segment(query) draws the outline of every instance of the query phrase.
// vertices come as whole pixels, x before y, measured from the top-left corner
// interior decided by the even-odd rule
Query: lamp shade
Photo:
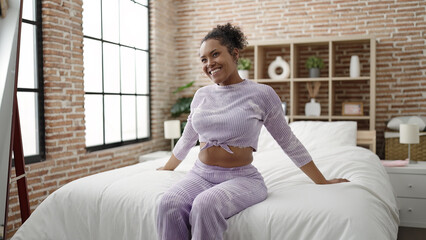
[[[178,120],[169,120],[164,122],[164,133],[165,139],[175,139],[180,137],[181,136],[180,121]]]
[[[413,124],[400,124],[400,143],[407,144],[418,144],[419,142],[419,128],[417,125]]]

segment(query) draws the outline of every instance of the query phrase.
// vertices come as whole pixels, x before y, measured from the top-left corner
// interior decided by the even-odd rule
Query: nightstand
[[[160,159],[158,158],[170,157],[172,153],[169,151],[156,151],[158,152],[147,153],[149,154],[141,155],[139,158],[139,162],[143,162],[153,160]]]
[[[397,203],[399,208],[400,220],[400,226],[407,227],[426,228],[426,162],[420,162],[417,164],[410,164],[405,167],[385,167],[390,178],[390,180],[397,198]]]

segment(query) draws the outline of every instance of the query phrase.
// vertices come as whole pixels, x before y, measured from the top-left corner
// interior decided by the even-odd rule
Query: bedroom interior
[[[294,132],[318,159],[318,165],[331,175],[338,171],[346,173],[368,191],[357,206],[364,212],[369,211],[384,219],[357,236],[396,236],[400,239],[419,239],[426,234],[426,192],[426,74],[425,1],[328,1],[324,0],[312,1],[129,1],[123,0],[114,2],[61,0],[24,0],[23,37],[24,59],[35,59],[20,64],[23,85],[18,86],[18,100],[26,107],[21,115],[29,199],[34,219],[16,234],[16,239],[23,239],[29,232],[44,235],[42,218],[56,221],[48,207],[68,206],[92,211],[96,207],[90,199],[100,200],[98,189],[110,189],[102,208],[120,205],[103,216],[107,219],[121,219],[124,223],[133,215],[119,216],[117,211],[131,211],[126,206],[139,198],[148,206],[161,194],[145,184],[135,185],[134,180],[148,182],[163,189],[190,168],[191,159],[181,166],[175,174],[160,177],[149,170],[158,167],[168,156],[171,142],[178,134],[165,135],[165,122],[171,120],[186,121],[187,113],[175,118],[170,116],[170,109],[178,97],[171,92],[195,79],[193,86],[184,90],[181,95],[192,96],[197,88],[211,83],[201,72],[197,49],[204,34],[217,24],[229,22],[240,26],[248,36],[249,47],[241,54],[252,61],[253,66],[249,73],[249,80],[271,85],[286,105],[286,115]],[[300,194],[291,187],[304,183],[303,189],[312,189],[284,158],[281,178],[271,166],[279,162],[264,160],[278,155],[282,158],[269,136],[263,131],[259,145],[256,166],[261,170],[272,194],[265,208],[271,207],[285,195],[284,189]],[[4,215],[3,200],[8,199],[7,219],[4,239],[10,239],[21,228],[21,220],[17,184],[11,180],[9,195],[0,199],[0,213]],[[258,216],[273,227],[276,223],[261,205],[233,218],[225,239],[238,239],[238,221],[243,222],[242,228],[250,228],[256,223],[250,216]],[[304,232],[308,235],[291,235],[297,239],[326,236],[319,227],[310,234],[305,228],[290,228],[288,232],[273,231],[256,233],[271,237]],[[80,230],[73,236],[87,236],[86,228],[71,220],[76,216],[66,210],[59,213],[72,217],[59,219],[57,229],[68,231],[73,228]],[[289,71],[287,79],[272,79],[268,74],[268,67],[279,55],[290,66],[276,72]],[[306,116],[305,108],[312,98],[305,86],[320,82],[314,102],[319,104],[320,116]],[[324,61],[319,77],[311,78],[304,62],[313,54]],[[419,128],[418,141],[405,141],[399,124],[414,123]],[[146,236],[143,231],[150,231],[152,225],[145,219],[139,230],[120,223],[116,235],[125,229],[136,236]],[[379,160],[404,160],[409,156],[418,163],[403,167],[381,167]],[[336,139],[326,139],[335,150],[319,151],[321,143],[309,138],[308,131],[322,141],[326,132],[333,133]],[[96,88],[108,82],[107,74],[124,80],[109,86],[114,96],[102,98],[110,93]],[[114,20],[133,7],[143,12],[136,20],[127,18],[118,23]],[[105,59],[98,60],[83,53],[96,54],[100,45],[120,48],[104,53]],[[102,116],[119,117],[118,132],[107,129]],[[353,231],[330,231],[336,238],[354,236]],[[65,197],[70,193],[91,195],[71,202]],[[151,219],[154,212],[136,208],[132,210]],[[330,167],[338,156],[348,159],[334,169]],[[354,213],[341,209],[340,213],[349,215],[358,220],[362,218]],[[281,219],[283,223],[304,222],[290,217]],[[136,120],[120,119],[120,110]],[[347,197],[360,192],[360,188],[353,187]],[[352,77],[353,64],[357,65],[359,74]],[[101,69],[98,75],[88,72],[88,68]],[[30,150],[25,149],[29,139],[34,139]],[[274,217],[281,220],[280,212],[289,209],[281,208]],[[129,36],[142,37],[140,42],[134,42]],[[128,84],[136,84],[136,89],[125,90]],[[111,14],[112,9],[120,5],[122,10]],[[67,221],[68,229],[58,225],[62,221]],[[318,219],[330,217],[313,208],[320,213]],[[0,69],[6,68],[3,54]],[[93,136],[99,128],[103,137]],[[93,10],[102,6],[103,15]],[[15,177],[16,171],[13,166],[9,175]],[[117,192],[129,198],[115,198]],[[363,203],[383,207],[367,208]],[[81,191],[86,185],[93,193]],[[128,187],[121,189],[116,184],[120,182]],[[114,63],[122,69],[115,72]],[[189,155],[195,158],[196,148]],[[103,230],[95,224],[95,231]],[[399,220],[394,219],[399,209]],[[355,231],[363,226],[352,226]],[[358,159],[348,152],[357,153]],[[130,83],[123,79],[134,78]],[[379,201],[374,194],[384,198]],[[113,234],[102,239],[112,239]],[[124,190],[133,191],[131,196]],[[106,219],[104,225],[111,226]],[[336,214],[335,219],[344,217]],[[88,215],[85,220],[92,222]]]

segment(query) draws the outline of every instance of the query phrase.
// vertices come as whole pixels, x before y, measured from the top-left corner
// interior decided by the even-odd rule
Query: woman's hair
[[[217,25],[217,27],[212,30],[205,36],[201,42],[202,43],[209,39],[215,39],[219,41],[221,45],[226,46],[230,54],[232,55],[232,51],[236,48],[240,50],[244,49],[247,45],[248,44],[246,36],[244,34],[238,26],[233,26],[229,23],[228,23],[224,25]]]

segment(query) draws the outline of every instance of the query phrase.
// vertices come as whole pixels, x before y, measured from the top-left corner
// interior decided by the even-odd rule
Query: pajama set
[[[200,151],[213,146],[220,146],[229,153],[233,153],[228,146],[243,147],[251,147],[256,151],[261,126],[264,125],[280,146],[295,164],[300,167],[313,160],[305,148],[295,136],[286,122],[280,99],[270,86],[256,83],[248,80],[244,80],[240,83],[223,86],[213,84],[201,88],[195,93],[191,106],[191,112],[182,136],[173,150],[174,157],[182,161],[198,140],[207,143]],[[165,193],[160,201],[157,219],[158,238],[164,240],[196,239],[194,240],[222,239],[227,227],[226,219],[249,207],[266,199],[267,191],[263,178],[256,168],[251,164],[239,167],[228,168],[206,165],[198,159],[193,168],[184,178]]]

